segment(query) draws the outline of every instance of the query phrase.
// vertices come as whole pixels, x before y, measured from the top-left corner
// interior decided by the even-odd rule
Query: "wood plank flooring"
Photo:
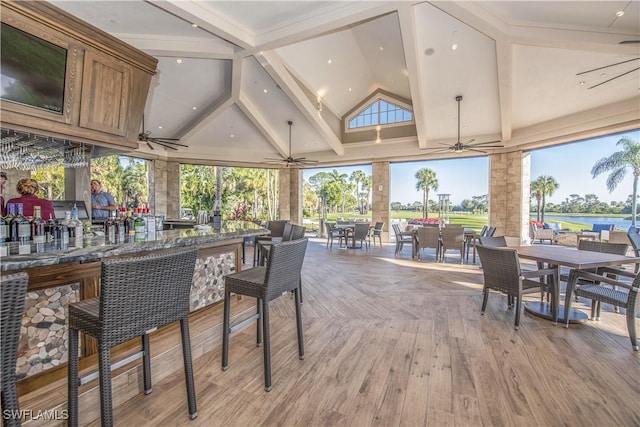
[[[435,264],[427,251],[424,262],[411,261],[408,247],[395,259],[393,245],[361,250],[326,248],[324,239],[310,239],[303,272],[305,359],[298,361],[293,298],[286,296],[271,302],[273,390],[264,392],[262,349],[255,346],[255,323],[231,336],[229,370],[221,371],[221,348],[216,348],[194,361],[199,418],[189,421],[184,380],[182,370],[155,384],[151,395],[140,394],[113,410],[117,425],[208,426],[531,426],[623,426],[640,425],[640,352],[632,352],[623,314],[614,314],[610,306],[603,307],[603,321],[565,327],[523,313],[519,331],[513,330],[514,310],[506,310],[506,297],[491,293],[486,315],[480,316],[482,274],[477,265],[460,265],[451,253],[446,264]],[[576,307],[588,308],[582,300]]]

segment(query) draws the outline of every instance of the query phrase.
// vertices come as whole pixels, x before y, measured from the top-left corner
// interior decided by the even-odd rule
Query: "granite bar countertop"
[[[247,221],[223,221],[222,227],[220,231],[213,230],[201,231],[194,228],[158,231],[151,234],[139,234],[124,237],[122,241],[118,238],[113,242],[107,241],[104,236],[85,236],[82,243],[70,241],[69,245],[61,248],[59,243],[32,244],[31,254],[17,255],[17,247],[11,247],[17,242],[11,242],[9,246],[9,256],[3,256],[0,260],[0,271],[7,271],[65,263],[93,261],[112,256],[179,247],[214,243],[223,241],[269,234],[269,230]]]

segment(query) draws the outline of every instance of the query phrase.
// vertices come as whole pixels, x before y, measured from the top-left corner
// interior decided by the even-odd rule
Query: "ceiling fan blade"
[[[633,69],[619,75],[613,77],[600,83],[590,87],[587,89],[592,89],[623,76],[640,69],[640,67],[637,67]]]
[[[452,147],[448,147],[450,148],[432,148],[422,149],[423,151],[427,151],[427,150],[431,151],[432,154],[440,153],[444,153],[452,150]],[[430,150],[435,150],[433,151]]]
[[[180,139],[178,138],[169,138],[157,137],[153,137],[151,138],[167,142],[176,141],[180,141]]]
[[[465,144],[468,146],[485,146],[489,144],[494,144],[502,142],[499,140],[495,140],[497,141],[478,142],[480,143],[470,144]],[[499,145],[502,146],[504,145]]]
[[[152,139],[149,140],[149,141],[154,143],[155,144],[162,146],[166,148],[173,149],[171,150],[177,151],[178,149],[170,145],[165,144],[162,142]]]
[[[146,143],[148,147],[152,150],[155,150],[149,141],[146,142]]]
[[[487,153],[486,151],[480,150],[473,148],[465,148],[466,151],[470,151],[483,153]]]
[[[183,144],[175,142],[172,142],[175,140],[167,140],[163,138],[149,138],[147,139],[153,142],[163,143],[172,145],[177,146],[187,147],[188,149],[188,145]],[[180,139],[176,140],[179,141],[179,140]]]
[[[465,145],[466,145],[470,144],[475,141],[475,138],[473,138],[468,141],[467,142]]]
[[[636,61],[640,58],[636,58],[628,60],[627,60],[615,63],[601,67],[596,68],[582,72],[576,74],[576,76],[577,76],[596,71],[622,64],[634,61]]]

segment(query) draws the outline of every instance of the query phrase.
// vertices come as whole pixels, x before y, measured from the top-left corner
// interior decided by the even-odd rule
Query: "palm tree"
[[[543,187],[544,185],[542,179],[542,175],[535,180],[531,182],[531,191],[532,195],[536,198],[537,204],[537,215],[536,220],[539,221],[541,220],[541,205],[543,197]]]
[[[545,209],[546,203],[546,195],[552,196],[555,191],[559,188],[559,185],[554,178],[550,176],[545,176],[543,175],[538,178],[542,180],[542,204],[541,221],[544,222]]]
[[[363,182],[366,177],[365,173],[361,170],[356,170],[351,173],[350,177],[350,181],[354,181],[356,186],[355,192],[356,196],[356,200],[358,207],[358,211],[363,215],[363,203],[361,203],[360,194],[360,183]]]
[[[610,172],[607,178],[606,184],[609,192],[613,192],[617,186],[624,178],[626,174],[627,168],[631,168],[633,175],[632,214],[632,226],[636,227],[637,197],[638,178],[640,175],[640,144],[626,137],[624,137],[618,141],[616,145],[621,146],[622,150],[614,153],[607,157],[601,159],[596,162],[591,171],[593,178],[605,172]]]
[[[439,184],[436,175],[434,171],[428,168],[421,168],[416,172],[415,177],[418,180],[416,184],[416,190],[423,190],[423,217],[426,218],[428,217],[428,203],[429,193],[432,188],[435,192],[439,188]]]

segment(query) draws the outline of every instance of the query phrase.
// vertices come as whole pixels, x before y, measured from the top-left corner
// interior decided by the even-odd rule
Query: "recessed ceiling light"
[[[351,92],[352,90],[351,86],[349,89],[348,87],[348,91]]]
[[[234,134],[230,134],[230,138],[234,138]]]
[[[195,23],[193,23],[191,24],[192,28],[198,28],[198,25]]]
[[[457,50],[458,46],[458,44],[454,44],[456,43],[452,44],[451,49],[452,50]]]
[[[191,108],[194,110],[195,110],[198,108],[195,106]]]
[[[162,129],[163,127],[162,126],[158,126],[158,129]]]
[[[332,59],[329,59],[327,63],[330,64],[332,63]]]
[[[379,50],[382,51],[384,51],[384,47],[383,46],[379,46]]]
[[[579,85],[584,85],[585,83],[585,81],[581,81],[580,80]]]
[[[623,16],[626,13],[622,10],[616,12],[616,16],[619,17]]]
[[[263,89],[264,93],[268,93],[268,89],[264,88],[266,89]]]
[[[601,77],[605,77],[608,75],[605,73],[603,73],[599,76]]]
[[[182,62],[182,59],[178,58],[177,60],[176,58],[176,62],[179,64],[183,63]]]

